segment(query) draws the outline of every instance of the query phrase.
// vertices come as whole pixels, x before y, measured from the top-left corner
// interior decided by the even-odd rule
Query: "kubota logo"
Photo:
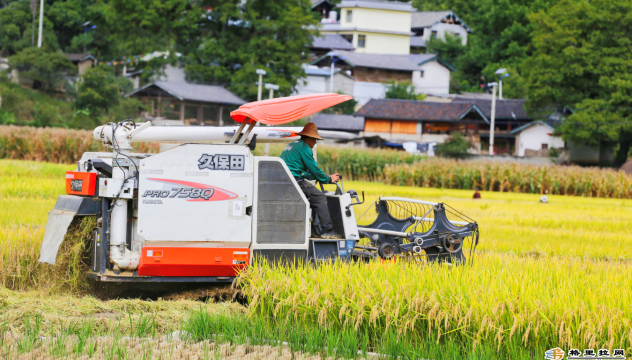
[[[220,201],[233,199],[238,197],[238,194],[214,186],[187,181],[152,178],[148,178],[148,180],[164,183],[163,189],[147,190],[142,195],[143,198],[178,198],[193,202],[198,201]],[[174,184],[179,186],[168,187],[168,184]]]
[[[268,138],[283,138],[299,136],[297,134],[292,131],[278,130],[266,130],[270,132],[269,134],[268,132]]]

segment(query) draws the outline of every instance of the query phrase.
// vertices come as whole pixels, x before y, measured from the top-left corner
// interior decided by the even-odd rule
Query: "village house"
[[[311,82],[325,83],[329,81],[331,62],[334,61],[334,67],[342,70],[353,78],[353,92],[343,92],[352,95],[362,106],[370,100],[384,98],[386,90],[386,83],[393,81],[402,83],[407,82],[413,85],[417,93],[449,94],[451,71],[457,70],[434,54],[424,54],[426,41],[432,37],[445,38],[445,33],[451,33],[462,38],[465,45],[467,41],[467,34],[473,31],[451,11],[435,12],[421,12],[414,10],[410,3],[375,0],[344,0],[336,6],[340,11],[340,18],[328,0],[312,0],[312,9],[322,15],[320,30],[321,36],[314,39],[309,49],[310,71],[296,89],[297,94],[313,93],[314,89],[324,87],[320,85],[312,85]],[[322,69],[317,78],[314,67]],[[342,88],[335,85],[339,80],[335,79],[333,89]]]
[[[391,55],[360,53],[348,51],[337,51],[338,59],[335,63],[335,67],[345,71],[354,78],[353,92],[351,94],[361,105],[365,104],[371,99],[377,99],[384,98],[386,90],[386,84],[390,81],[407,82],[413,85],[417,93],[449,93],[450,72],[457,70],[434,54]],[[324,56],[310,63],[325,70],[331,66],[331,56]]]

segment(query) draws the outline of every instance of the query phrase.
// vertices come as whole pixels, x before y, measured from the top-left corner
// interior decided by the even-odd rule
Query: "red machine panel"
[[[94,196],[95,192],[97,175],[96,173],[86,172],[82,172],[66,171],[66,193],[71,195]]]
[[[237,276],[238,272],[247,266],[249,259],[249,248],[209,248],[187,247],[167,247],[145,246],[142,251],[138,269],[138,276],[218,276],[222,277],[229,276]]]

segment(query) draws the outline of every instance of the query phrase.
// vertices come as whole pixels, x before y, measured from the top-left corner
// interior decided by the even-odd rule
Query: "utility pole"
[[[258,89],[258,93],[257,100],[260,101],[262,100],[262,78],[266,73],[266,71],[262,69],[257,69],[256,72],[259,76]]]
[[[44,4],[44,0],[41,0],[40,3],[40,10],[39,29],[38,44],[38,48],[41,48],[42,44],[43,21]]]
[[[494,151],[493,147],[494,143],[495,117],[496,99],[496,88],[498,85],[498,83],[494,82],[488,84],[488,86],[492,86],[492,100],[491,117],[490,132],[489,155],[494,155]]]
[[[335,58],[337,55],[338,57],[338,53],[334,51],[330,51],[327,55],[331,57],[331,61],[330,78],[330,93],[333,93],[334,79],[335,68],[334,66],[336,61]]]

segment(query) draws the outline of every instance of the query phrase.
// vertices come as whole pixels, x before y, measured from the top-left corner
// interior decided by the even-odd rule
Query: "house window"
[[[352,22],[352,10],[347,10],[346,15],[346,22]]]
[[[541,146],[541,147],[543,150],[548,149],[548,144],[543,143]]]
[[[358,35],[358,47],[361,48],[365,48],[366,42],[366,35]]]
[[[424,71],[422,70],[418,73],[420,73],[420,78],[424,78]]]
[[[433,30],[432,32],[431,30],[431,37],[432,39],[436,39],[437,37],[437,31]]]

